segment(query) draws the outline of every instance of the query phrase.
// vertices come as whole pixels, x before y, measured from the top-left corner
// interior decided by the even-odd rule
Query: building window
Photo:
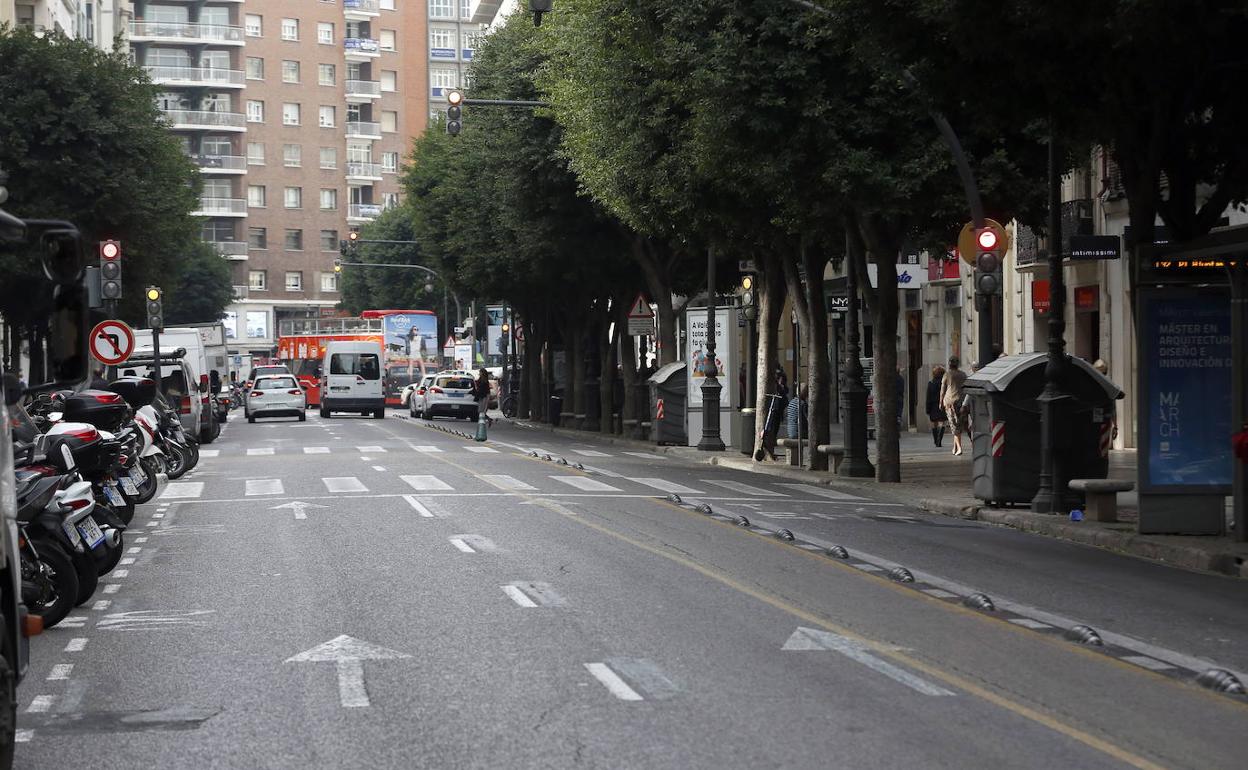
[[[254,291],[263,291],[267,290],[267,272],[264,270],[250,270],[248,276],[248,289]]]
[[[284,243],[285,249],[299,251],[303,250],[303,233],[302,229],[285,229]]]
[[[298,19],[283,18],[281,24],[281,39],[285,41],[298,41],[299,37],[298,26]]]
[[[388,92],[392,92],[397,90],[397,72],[393,71],[381,70],[380,90]]]
[[[382,164],[383,172],[392,173],[397,173],[399,161],[399,152],[382,152]]]
[[[429,16],[432,18],[454,18],[454,0],[429,0]]]
[[[396,35],[394,30],[388,30],[382,29],[380,33],[379,48],[384,51],[396,51]]]
[[[449,67],[430,67],[429,71],[430,83],[433,88],[453,88],[457,86],[457,70]]]
[[[248,228],[248,240],[249,248],[256,249],[267,249],[267,228],[252,226]]]
[[[263,339],[268,338],[268,311],[247,311],[245,317],[247,337],[254,339]]]
[[[259,100],[248,100],[246,103],[246,110],[247,122],[258,123],[264,122],[264,102]]]
[[[266,187],[263,185],[248,185],[247,191],[248,195],[248,206],[252,208],[264,208],[266,205]]]
[[[336,273],[321,273],[321,292],[338,292],[338,277]]]
[[[395,0],[381,0],[380,5],[381,10],[396,10]]]
[[[322,44],[331,45],[334,43],[334,24],[326,22],[318,22],[317,31],[318,43]]]
[[[332,147],[320,147],[320,169],[337,169],[337,157],[336,148]]]
[[[336,69],[334,64],[327,64],[323,63],[318,65],[318,81],[321,86],[334,86],[336,83]]]
[[[323,128],[331,128],[335,126],[336,122],[336,108],[331,105],[321,105],[319,108],[319,125]]]
[[[248,165],[261,166],[265,165],[265,145],[261,142],[249,142],[247,146],[247,153]]]
[[[451,50],[455,48],[454,35],[454,30],[442,27],[430,28],[430,50],[434,49]],[[432,55],[437,56],[437,54]]]
[[[283,125],[294,126],[300,125],[301,119],[300,110],[300,104],[296,103],[283,103]]]
[[[249,37],[262,37],[263,24],[261,15],[251,14],[245,14],[245,34]]]
[[[324,188],[320,190],[320,208],[323,210],[337,210],[337,189],[331,188]]]
[[[246,57],[246,78],[252,80],[263,80],[264,76],[264,59],[259,57]]]
[[[381,114],[381,130],[384,132],[390,132],[392,133],[397,131],[397,121],[398,113],[395,111],[387,111],[383,110]]]
[[[293,272],[285,272],[285,287],[286,291],[302,291],[302,272],[293,271]]]
[[[460,0],[460,12],[459,14],[461,18],[467,19],[471,17],[471,0]]]
[[[394,192],[382,193],[382,204],[384,209],[389,209],[397,207],[399,203],[398,193]]]
[[[295,144],[285,144],[283,147],[283,165],[287,167],[301,167],[301,145]]]
[[[302,187],[286,187],[284,191],[284,206],[288,209],[298,209],[302,208]]]
[[[337,230],[320,230],[320,247],[322,251],[333,252],[339,250],[339,239]]]
[[[286,83],[300,83],[300,65],[299,61],[293,60],[283,60],[282,65],[282,80]]]

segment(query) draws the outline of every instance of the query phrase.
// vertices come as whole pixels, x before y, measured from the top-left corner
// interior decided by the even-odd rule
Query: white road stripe
[[[1163,671],[1173,669],[1176,667],[1171,665],[1147,656],[1137,655],[1125,656],[1122,659],[1153,671]]]
[[[48,712],[55,701],[55,696],[51,695],[37,695],[32,700],[27,709],[27,713],[41,713]]]
[[[356,448],[361,454],[374,453],[384,453],[388,451],[380,446],[360,446]]]
[[[621,700],[630,701],[640,701],[644,699],[604,663],[598,662],[584,664],[587,670],[606,687],[610,693]]]
[[[475,553],[475,550],[470,546],[461,538],[450,538],[450,542],[460,551],[466,553]]]
[[[425,453],[441,453],[443,450],[438,447],[429,445],[412,446],[413,451]]]
[[[245,481],[245,496],[270,495],[279,495],[284,493],[284,487],[281,479],[254,479]]]
[[[372,469],[379,472],[385,472],[386,468],[382,466],[372,466]]]
[[[120,584],[113,583],[104,585],[102,591],[105,594],[114,594],[118,592],[121,587]]]
[[[165,517],[165,513],[163,512],[159,512],[152,514],[152,518],[155,519],[161,519]]]
[[[128,577],[128,569],[116,569],[109,573],[109,577],[116,578],[123,578]]]
[[[119,564],[123,566],[128,566],[134,564],[136,560],[130,557],[127,557],[120,560]]]
[[[71,638],[64,649],[65,652],[79,652],[83,650],[88,642],[88,638]]]
[[[146,537],[139,537],[135,539],[135,542],[139,543],[143,543],[147,542],[148,538]]]
[[[406,483],[414,489],[418,491],[449,490],[454,488],[439,479],[435,476],[429,475],[403,475],[399,477]]]
[[[1022,617],[1018,618],[1012,618],[1009,622],[1029,629],[1036,630],[1051,628],[1052,626],[1029,618]]]
[[[629,477],[628,480],[665,492],[683,494],[700,494],[699,490],[693,489],[686,486],[659,478],[641,478]]]
[[[247,449],[247,455],[250,456],[274,455],[275,451],[273,447],[255,447]]]
[[[609,457],[612,455],[596,450],[574,449],[571,451],[577,455],[589,457]]]
[[[358,659],[338,659],[336,663],[338,674],[338,683],[341,706],[349,708],[362,707],[370,707],[370,701],[364,684],[363,671],[363,662]]]
[[[517,587],[513,585],[504,585],[501,588],[515,603],[522,607],[529,608],[534,608],[538,605],[521,590]]]
[[[326,454],[330,453],[330,448],[323,446],[308,446],[303,448],[303,452],[306,454]]]
[[[141,552],[142,548],[138,546],[134,546],[127,550],[127,554],[137,554]]]
[[[74,664],[54,664],[47,678],[48,681],[64,680],[68,680],[73,668]]]
[[[14,741],[17,743],[23,743],[30,742],[34,736],[34,729],[17,729],[14,734]]]
[[[359,492],[368,492],[367,487],[356,477],[330,477],[321,479],[329,492],[334,493]]]
[[[782,487],[801,493],[814,495],[836,500],[842,500],[855,501],[862,500],[865,498],[826,488],[803,484],[785,483],[780,483],[776,485]]]
[[[433,517],[433,513],[412,495],[404,495],[403,497],[406,502],[423,517]]]
[[[508,475],[502,474],[483,474],[479,477],[484,481],[502,489],[522,491],[532,491],[537,488]]]
[[[584,491],[595,492],[617,492],[622,491],[617,488],[594,479],[578,476],[550,476],[551,479],[568,485]]]
[[[199,454],[201,458],[214,458],[219,456],[220,450],[218,449],[200,449]]]
[[[202,495],[204,488],[204,482],[169,482],[162,493],[159,499],[191,499],[198,498]]]
[[[705,483],[711,484],[734,491],[753,496],[774,497],[781,497],[788,496],[783,493],[772,491],[735,481],[725,480],[701,479]]]
[[[940,589],[933,588],[929,589],[923,589],[922,592],[936,598],[944,599],[957,598],[956,594]]]
[[[487,446],[465,446],[466,451],[476,453],[498,453],[498,450]]]
[[[667,460],[668,458],[658,454],[646,452],[625,451],[623,454],[645,459],[650,460]]]
[[[828,650],[837,652],[924,695],[935,696],[956,696],[954,692],[936,685],[902,668],[875,656],[864,642],[825,630],[800,627],[789,637],[781,650],[790,651]]]

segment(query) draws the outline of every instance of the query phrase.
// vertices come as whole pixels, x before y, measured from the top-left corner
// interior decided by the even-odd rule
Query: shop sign
[[[1069,242],[1069,252],[1068,257],[1072,260],[1096,260],[1119,259],[1121,254],[1121,241],[1118,235],[1071,235]]]
[[[1043,313],[1048,313],[1051,307],[1050,294],[1050,282],[1046,279],[1039,279],[1033,281],[1031,285],[1032,299],[1032,308],[1034,312]]]
[[[1084,286],[1074,288],[1074,296],[1075,310],[1078,312],[1091,312],[1099,310],[1099,301],[1100,297],[1099,286]]]

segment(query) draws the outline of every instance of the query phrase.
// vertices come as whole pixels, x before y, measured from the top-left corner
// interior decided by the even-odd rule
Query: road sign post
[[[643,294],[639,293],[627,314],[628,332],[629,336],[649,336],[655,334],[655,314]]]
[[[135,343],[134,333],[128,325],[123,322],[115,320],[108,320],[97,324],[92,330],[90,336],[90,348],[93,358],[108,366],[115,366],[127,360],[134,351]]]

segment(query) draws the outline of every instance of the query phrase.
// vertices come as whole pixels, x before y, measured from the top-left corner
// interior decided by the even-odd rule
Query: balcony
[[[356,80],[348,79],[346,82],[346,98],[349,103],[362,103],[381,97],[380,81],[362,80]]]
[[[239,46],[243,44],[243,28],[235,26],[181,22],[166,22],[137,20],[130,23],[130,38],[132,42],[145,42],[223,45]]]
[[[244,156],[200,155],[190,155],[191,159],[203,173],[240,174],[246,172],[247,160]]]
[[[381,164],[370,162],[364,162],[348,161],[346,175],[348,180],[356,179],[361,180],[382,180],[382,169]]]
[[[380,15],[379,0],[343,0],[344,18],[355,20],[366,20]]]
[[[216,251],[220,256],[231,261],[243,261],[248,259],[248,243],[236,241],[207,241],[206,243]]]
[[[349,223],[359,223],[371,221],[380,215],[383,210],[383,206],[379,204],[375,204],[353,203],[348,205],[348,213],[347,218]]]
[[[346,137],[348,138],[381,140],[381,133],[380,124],[376,122],[362,121],[348,121],[346,124]]]
[[[247,216],[247,199],[236,198],[202,197],[198,209],[191,213],[197,216],[234,216],[243,217]]]
[[[207,130],[230,131],[245,131],[245,116],[239,113],[208,111],[178,110],[161,110],[164,116],[174,130]]]
[[[343,38],[345,58],[349,61],[367,61],[380,56],[380,49],[378,40],[367,38]]]
[[[154,84],[172,86],[211,87],[231,87],[242,88],[244,84],[244,71],[189,66],[145,65],[145,69]]]

